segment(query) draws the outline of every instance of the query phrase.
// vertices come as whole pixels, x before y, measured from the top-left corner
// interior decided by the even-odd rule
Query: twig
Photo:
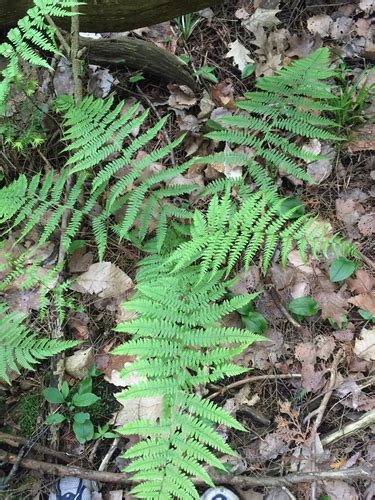
[[[276,380],[297,379],[301,379],[301,374],[281,374],[279,375],[269,375],[251,376],[232,383],[224,387],[218,391],[210,395],[207,399],[211,400],[217,397],[222,395],[231,389],[245,385],[251,383],[259,381]]]
[[[110,460],[117,448],[121,438],[120,437],[116,437],[113,441],[107,453],[103,459],[100,465],[98,470],[102,472],[103,471],[105,471],[107,467]]]
[[[83,88],[81,76],[81,62],[78,55],[80,49],[79,44],[79,10],[77,5],[72,7],[72,14],[73,14],[71,26],[71,46],[70,53],[71,57],[72,67],[74,86],[74,90],[75,102],[78,103],[83,99]]]
[[[312,453],[312,463],[314,470],[316,465],[315,461],[316,455],[316,438],[319,427],[322,421],[329,401],[331,397],[336,384],[337,374],[337,370],[338,366],[343,354],[343,350],[339,350],[335,356],[330,370],[331,375],[327,391],[322,400],[318,409],[313,412],[309,414],[306,420],[309,422],[312,417],[316,415],[316,419],[313,426],[311,433]],[[316,499],[316,495],[317,487],[316,482],[311,482],[311,499],[314,500]]]
[[[283,314],[288,321],[296,328],[301,331],[303,331],[303,326],[292,317],[286,308],[282,303],[280,298],[279,295],[274,287],[269,288],[269,293],[274,301],[276,305]]]
[[[362,479],[363,480],[371,480],[375,472],[375,466],[370,465],[339,471],[322,471],[311,473],[302,473],[290,474],[280,477],[258,476],[260,477],[248,476],[239,476],[235,477],[227,476],[212,476],[214,484],[227,484],[241,488],[253,486],[266,487],[284,486],[288,487],[294,484],[305,483],[309,483],[313,481],[336,480],[342,479],[346,481]],[[112,483],[127,486],[136,482],[123,473],[102,472],[74,466],[66,466],[58,464],[53,464],[30,459],[22,459],[20,465],[24,468],[62,477],[78,477],[82,479],[94,480],[100,482]],[[17,457],[0,449],[0,459],[4,462],[12,464],[16,461]],[[201,486],[205,484],[202,480],[193,479],[194,485]]]
[[[343,438],[347,437],[361,430],[371,426],[375,424],[375,409],[366,413],[360,418],[356,422],[352,422],[346,425],[339,430],[331,433],[324,437],[321,441],[322,445],[325,446],[333,443],[338,441]]]
[[[69,463],[75,459],[79,459],[80,457],[73,455],[71,455],[51,449],[41,445],[35,444],[30,447],[37,452],[46,455],[52,456],[62,461]],[[0,442],[8,444],[9,446],[18,448],[21,445],[29,445],[29,440],[20,436],[16,436],[6,433],[0,432]]]
[[[324,414],[326,410],[328,403],[331,397],[336,385],[337,375],[337,371],[338,365],[344,352],[340,349],[334,358],[332,365],[330,369],[331,375],[329,384],[326,392],[321,402],[319,407],[308,415],[305,419],[305,423],[310,421],[312,417],[317,416],[312,429],[312,434],[314,438],[323,419]]]
[[[48,23],[52,28],[54,32],[54,33],[60,42],[67,56],[71,55],[70,54],[70,49],[69,45],[62,34],[60,30],[51,17],[52,16],[46,15],[45,17]]]

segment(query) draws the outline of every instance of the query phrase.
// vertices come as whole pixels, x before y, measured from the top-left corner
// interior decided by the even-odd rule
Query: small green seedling
[[[218,80],[214,73],[215,70],[216,69],[210,66],[203,66],[194,72],[194,76],[199,77],[201,77],[214,83],[218,83]]]
[[[241,74],[241,78],[244,79],[248,78],[250,76],[254,73],[255,69],[255,68],[254,64],[247,64],[243,70]]]
[[[140,72],[129,77],[128,80],[131,83],[136,83],[145,80],[145,78]]]
[[[44,389],[43,394],[46,400],[51,403],[63,405],[63,413],[54,413],[47,416],[45,423],[51,425],[60,424],[65,421],[72,423],[73,430],[78,441],[82,444],[98,436],[100,438],[109,437],[113,437],[113,433],[108,432],[108,426],[98,427],[98,431],[94,433],[94,426],[91,420],[90,413],[76,410],[83,408],[90,407],[101,399],[92,392],[92,376],[90,375],[76,385],[71,391],[68,384],[65,380],[61,386],[60,390],[55,387],[51,387]]]
[[[360,309],[359,308],[358,312],[361,317],[365,320],[375,324],[375,316],[370,312],[366,310]]]

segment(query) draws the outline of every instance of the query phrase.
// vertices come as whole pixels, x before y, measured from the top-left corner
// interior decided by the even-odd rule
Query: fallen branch
[[[311,473],[288,474],[282,477],[277,477],[261,476],[257,477],[251,476],[239,476],[235,477],[221,476],[213,476],[212,478],[215,484],[226,484],[241,488],[245,488],[253,486],[265,487],[288,486],[301,483],[309,483],[316,481],[337,480],[339,479],[347,481],[362,479],[363,480],[369,480],[373,479],[375,471],[375,466],[368,465],[341,471],[323,471]],[[102,472],[79,467],[48,463],[30,459],[22,459],[19,465],[27,469],[61,477],[75,477],[126,486],[135,483],[130,477],[123,473]],[[17,460],[17,456],[0,449],[0,460],[7,463],[12,464]],[[194,484],[200,486],[206,484],[201,480],[193,479]]]
[[[50,448],[41,445],[35,444],[31,444],[30,449],[38,453],[54,457],[66,463],[69,463],[73,460],[79,460],[80,457],[66,453],[54,450]],[[0,432],[0,442],[5,443],[10,446],[16,448],[22,445],[26,445],[30,444],[30,440],[26,438],[20,436],[16,436],[2,432]]]
[[[322,445],[325,446],[333,443],[339,440],[349,436],[361,430],[371,426],[375,424],[375,410],[371,410],[365,414],[355,422],[350,423],[346,425],[341,429],[333,432],[324,437],[321,441]]]
[[[279,375],[270,375],[250,376],[227,385],[218,391],[210,395],[207,399],[213,400],[217,397],[222,395],[231,389],[235,388],[240,387],[249,383],[253,383],[259,381],[283,380],[292,379],[300,379],[302,375],[298,374],[281,374]]]

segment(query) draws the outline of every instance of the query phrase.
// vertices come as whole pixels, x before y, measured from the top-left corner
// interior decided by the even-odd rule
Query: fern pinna
[[[200,498],[189,476],[195,476],[212,485],[204,466],[208,464],[221,469],[225,469],[212,451],[234,455],[226,442],[215,429],[215,424],[223,424],[236,429],[245,429],[225,411],[212,402],[206,401],[194,393],[198,385],[216,381],[226,376],[234,376],[248,371],[229,360],[255,341],[264,339],[246,330],[224,327],[220,319],[251,301],[258,294],[225,299],[226,290],[233,282],[226,283],[222,281],[223,273],[219,272],[203,283],[199,282],[200,272],[199,268],[190,267],[175,275],[165,275],[160,268],[155,268],[154,281],[139,281],[137,288],[138,292],[125,306],[128,310],[137,312],[138,318],[120,325],[115,330],[132,335],[131,339],[116,349],[113,353],[136,356],[137,360],[122,372],[123,377],[134,371],[143,381],[128,388],[119,396],[120,400],[161,396],[163,413],[159,421],[141,420],[127,424],[118,430],[127,436],[136,434],[145,439],[128,450],[123,457],[133,460],[126,470],[135,473],[133,479],[142,482],[131,491],[139,498],[168,500],[173,498],[190,499]]]
[[[267,180],[267,169],[277,170],[309,182],[313,182],[302,165],[324,158],[303,147],[300,139],[341,140],[337,133],[339,126],[335,121],[321,114],[335,110],[331,102],[335,97],[333,85],[329,85],[326,80],[334,76],[336,71],[329,66],[329,49],[322,48],[282,69],[274,75],[261,78],[255,85],[257,90],[245,94],[245,99],[237,101],[237,106],[241,112],[232,116],[222,116],[219,121],[226,128],[209,133],[206,137],[219,141],[223,141],[234,146],[244,146],[248,148],[247,154],[233,152],[229,150],[204,158],[205,163],[222,163],[247,166],[250,175],[261,188]],[[259,169],[264,170],[261,175]]]
[[[33,370],[33,365],[40,362],[45,359],[72,347],[80,343],[77,341],[65,341],[45,339],[40,339],[29,329],[24,326],[26,315],[8,311],[6,304],[0,303],[0,378],[10,384],[8,373],[9,369],[19,373],[19,368],[21,367],[26,369]]]

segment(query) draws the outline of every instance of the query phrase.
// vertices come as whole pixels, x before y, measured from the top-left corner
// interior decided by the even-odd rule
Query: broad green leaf
[[[330,267],[329,272],[329,277],[331,282],[337,282],[342,281],[346,279],[352,275],[356,269],[356,263],[350,260],[345,257],[339,257],[335,258]]]
[[[73,425],[73,430],[78,441],[82,444],[93,438],[94,434],[94,428],[92,423],[90,419],[86,420],[82,423],[74,422]]]
[[[249,312],[246,316],[242,316],[242,320],[247,329],[255,333],[264,333],[268,328],[268,324],[266,320],[263,315],[257,312]]]
[[[316,314],[319,309],[319,305],[315,300],[310,297],[302,297],[295,299],[289,304],[288,308],[291,313],[303,317],[312,316]]]
[[[72,402],[74,406],[79,407],[83,407],[90,406],[100,399],[99,397],[92,393],[85,393],[83,394],[75,394],[72,399]]]
[[[65,399],[66,399],[69,393],[69,386],[67,381],[64,381],[61,386],[61,388],[60,390],[64,398]]]
[[[255,68],[254,64],[247,64],[245,68],[243,70],[241,75],[242,79],[246,79],[247,78],[254,73],[255,69]]]
[[[80,394],[91,393],[92,389],[92,378],[90,377],[85,377],[80,383],[79,381],[78,390],[78,394]]]
[[[48,415],[44,422],[48,425],[59,424],[65,421],[66,419],[66,418],[63,414],[57,413]]]
[[[46,400],[50,403],[56,403],[54,404],[62,403],[66,400],[65,399],[63,395],[58,389],[54,387],[50,387],[43,390],[43,394]]]
[[[79,412],[74,415],[73,420],[78,423],[84,423],[85,421],[90,419],[90,414],[86,412]]]

